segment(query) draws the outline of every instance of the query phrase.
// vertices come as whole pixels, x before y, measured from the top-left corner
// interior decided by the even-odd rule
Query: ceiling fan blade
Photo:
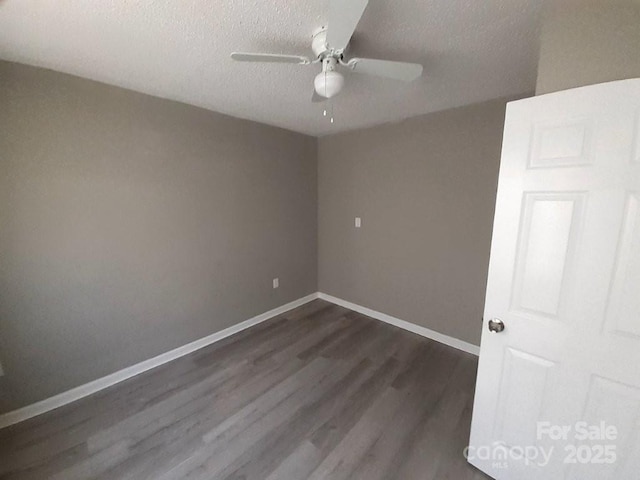
[[[315,89],[314,88],[313,94],[311,100],[314,103],[318,103],[323,102],[327,100],[327,98],[322,96],[317,93]]]
[[[304,56],[261,53],[248,53],[234,52],[230,55],[233,60],[245,62],[262,62],[281,63],[300,64],[305,65],[311,63],[310,59]]]
[[[414,80],[421,76],[423,71],[423,66],[419,64],[382,60],[361,58],[353,58],[345,64],[356,72],[409,82]]]
[[[327,31],[327,44],[336,51],[343,51],[349,42],[364,12],[369,0],[330,0]]]

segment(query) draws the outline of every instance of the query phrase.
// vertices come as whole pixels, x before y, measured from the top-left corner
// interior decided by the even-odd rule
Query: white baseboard
[[[313,293],[215,333],[157,356],[85,384],[30,405],[0,415],[0,429],[39,415],[85,397],[144,372],[195,351],[267,320],[318,298],[318,293]]]
[[[397,318],[365,307],[350,302],[333,296],[319,292],[318,298],[341,306],[403,329],[452,347],[474,355],[479,356],[480,348],[475,345],[435,331]]]
[[[327,294],[317,292],[291,302],[195,341],[134,365],[88,383],[27,406],[0,415],[0,429],[42,414],[60,407],[85,397],[161,365],[186,355],[267,320],[318,298],[344,307],[425,337],[474,355],[479,355],[479,347],[463,341],[388,315]]]

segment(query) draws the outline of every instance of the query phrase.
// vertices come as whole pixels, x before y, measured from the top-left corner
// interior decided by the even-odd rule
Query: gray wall
[[[415,118],[396,124],[327,137],[319,139],[319,286],[321,291],[472,343],[479,344],[506,101],[499,100]],[[362,228],[354,228],[355,216],[362,216]]]
[[[317,180],[316,139],[259,124],[45,70],[0,61],[0,358],[6,374],[0,378],[0,412],[16,408],[84,383],[212,333],[317,290]],[[280,288],[273,291],[271,281],[279,276]]]
[[[609,81],[640,77],[640,0],[548,0],[541,33],[539,66],[536,93],[541,94]]]

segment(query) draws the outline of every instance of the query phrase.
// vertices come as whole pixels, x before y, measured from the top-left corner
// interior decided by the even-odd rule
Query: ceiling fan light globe
[[[325,71],[320,73],[315,77],[314,86],[317,94],[326,98],[331,98],[340,92],[344,84],[344,78],[342,74],[336,71]]]

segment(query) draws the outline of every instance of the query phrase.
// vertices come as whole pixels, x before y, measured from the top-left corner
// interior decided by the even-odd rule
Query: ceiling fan
[[[260,62],[287,63],[305,65],[322,63],[322,70],[315,78],[312,102],[320,102],[339,94],[344,84],[344,76],[337,70],[337,66],[341,65],[355,72],[384,77],[409,82],[421,76],[424,67],[420,64],[356,57],[347,60],[344,56],[353,33],[364,12],[369,0],[330,0],[328,21],[328,25],[320,28],[313,34],[311,46],[315,59],[296,55],[284,55],[265,53],[247,53],[235,52],[230,55],[233,60],[245,62]]]

